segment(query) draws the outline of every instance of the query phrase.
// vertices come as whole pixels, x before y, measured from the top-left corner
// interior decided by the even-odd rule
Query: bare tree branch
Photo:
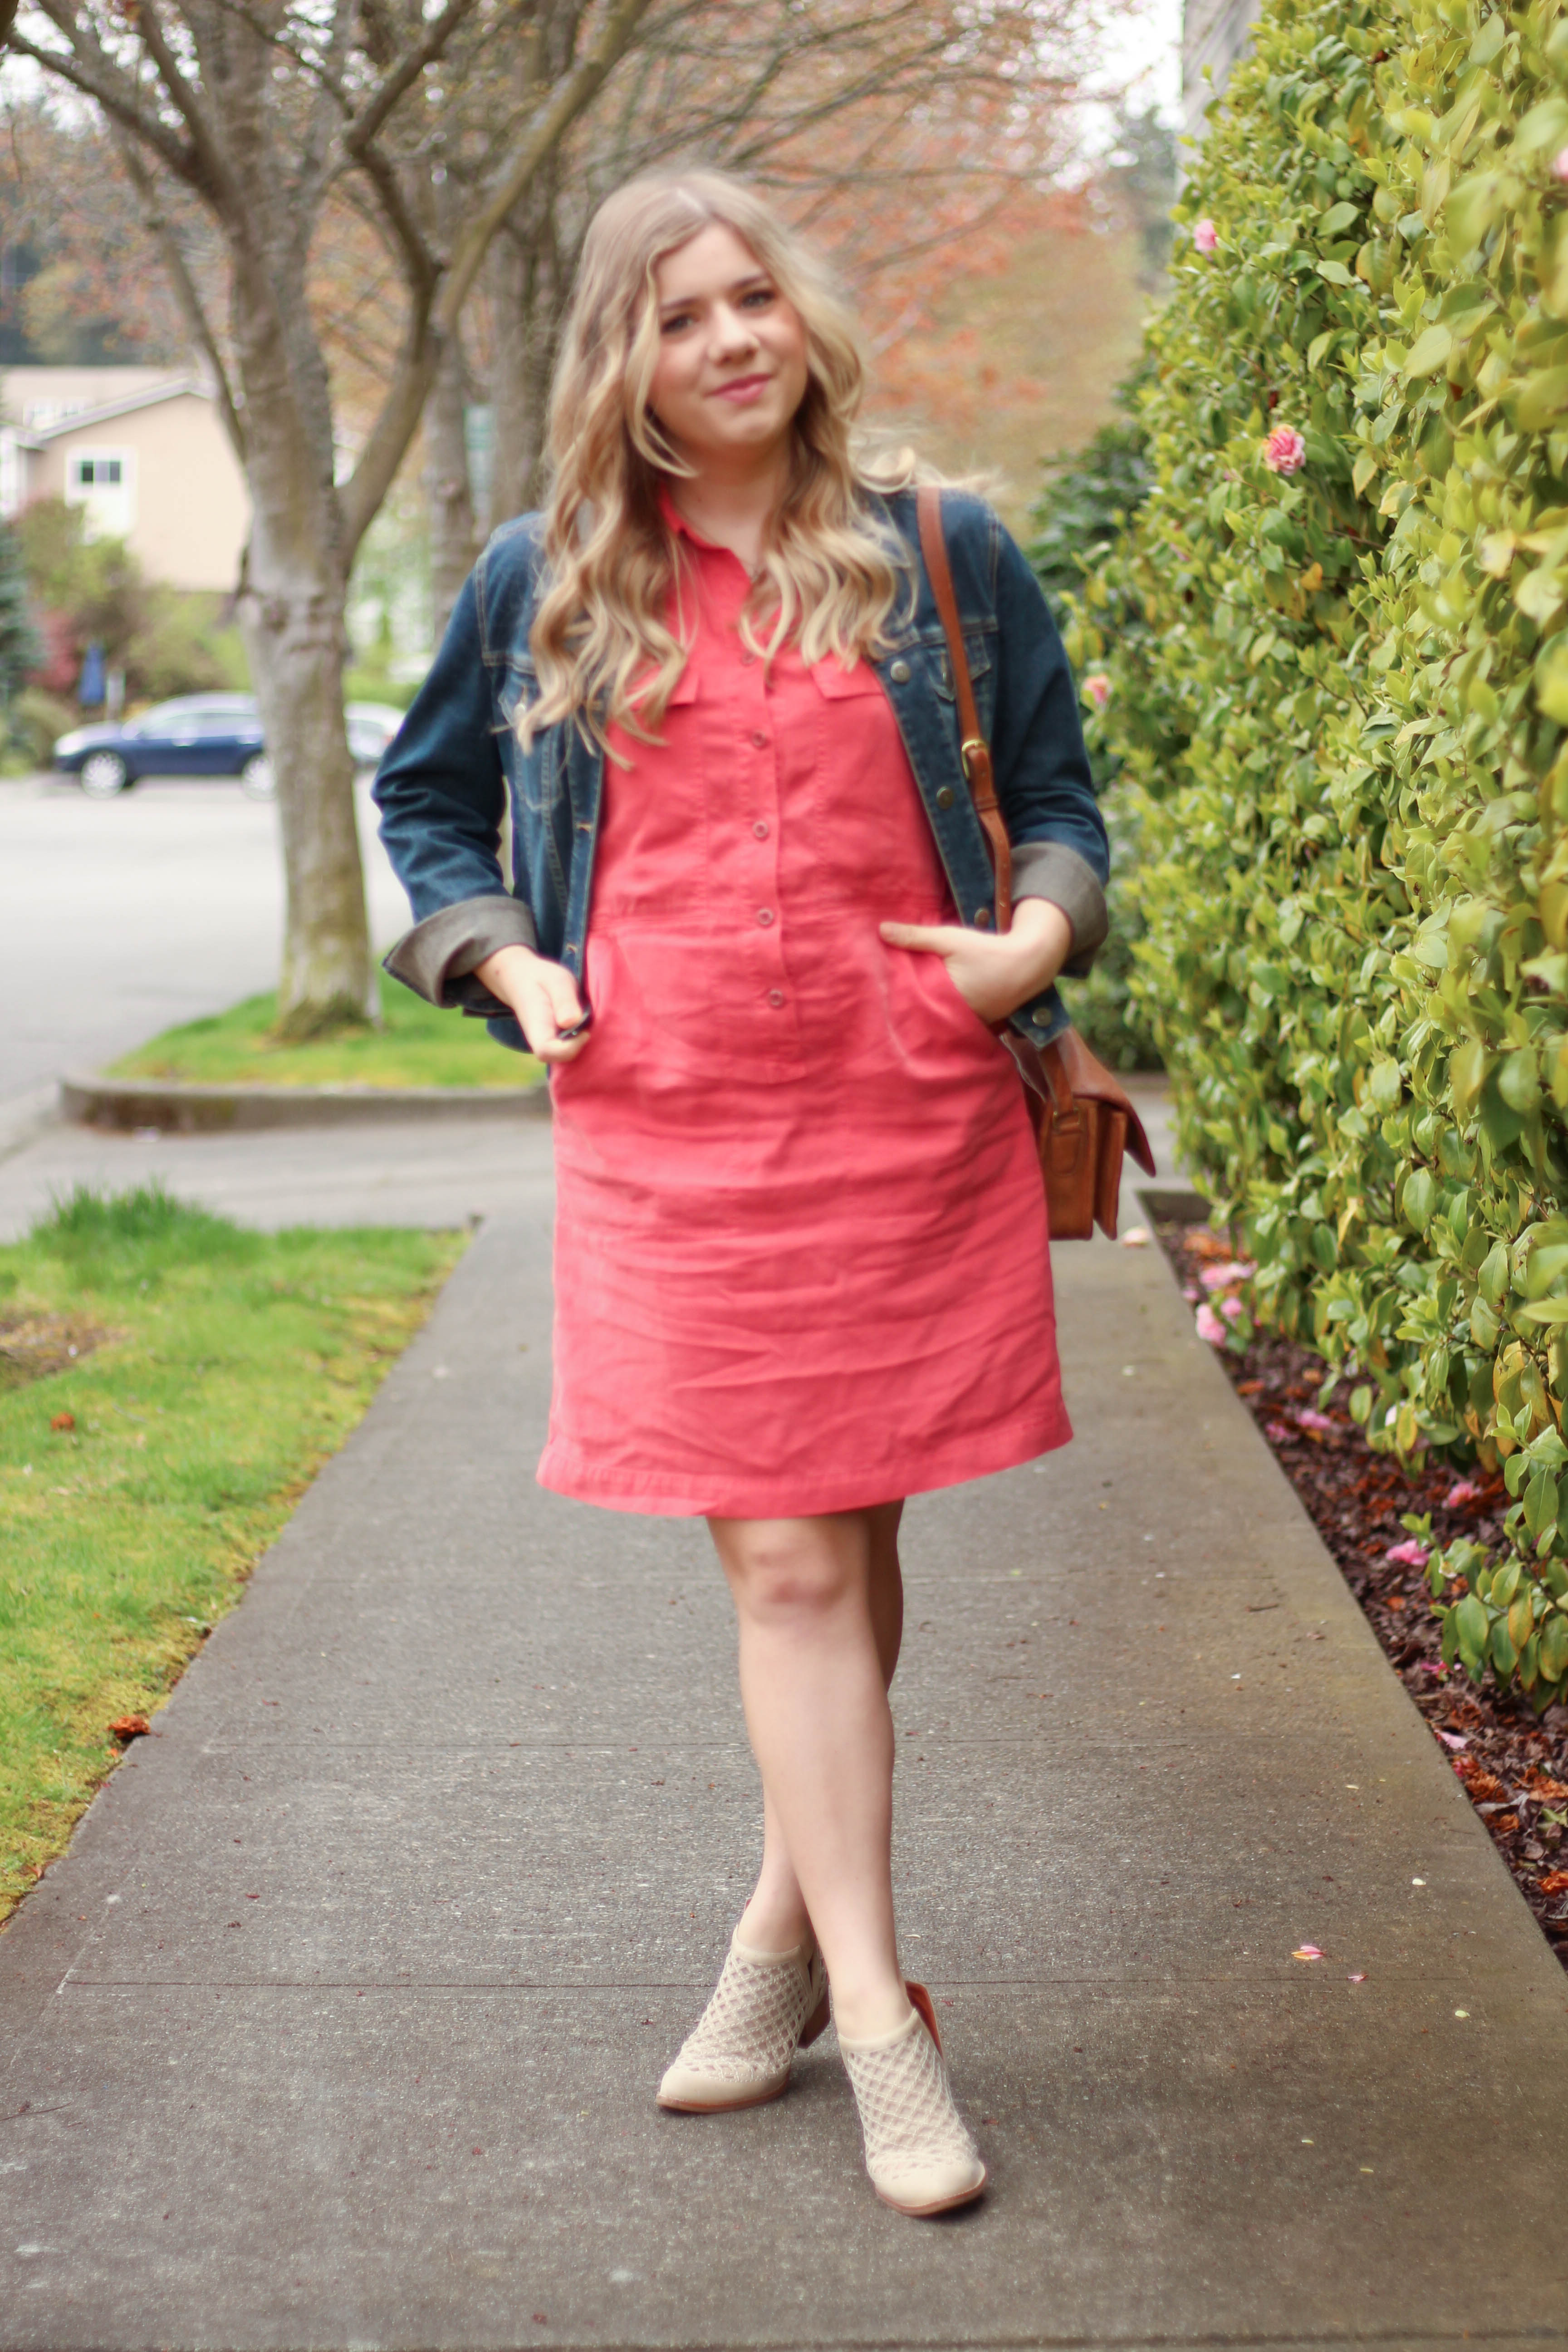
[[[355,549],[384,497],[421,415],[448,336],[456,333],[462,309],[495,232],[556,149],[568,128],[591,101],[629,43],[654,0],[615,0],[594,47],[561,76],[536,111],[510,163],[477,209],[458,230],[447,270],[428,312],[418,296],[391,388],[341,498],[347,544]]]
[[[116,122],[110,127],[121,162],[140,202],[144,223],[155,239],[180,308],[196,344],[212,370],[226,429],[237,459],[243,467],[247,451],[244,425],[217,341],[195,285],[156,187],[131,134]]]
[[[448,5],[430,25],[423,40],[399,60],[379,89],[342,130],[342,144],[356,160],[362,158],[403,96],[427,66],[442,55],[456,30],[479,5],[479,0],[448,0]]]
[[[194,186],[201,185],[196,156],[154,115],[148,114],[139,103],[135,85],[105,62],[101,69],[94,59],[85,62],[73,53],[41,47],[26,37],[14,32],[7,45],[10,53],[26,57],[100,106],[104,111],[155,151],[172,172]]]

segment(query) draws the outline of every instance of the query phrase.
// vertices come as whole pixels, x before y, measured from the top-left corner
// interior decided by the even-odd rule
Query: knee
[[[855,1591],[857,1580],[853,1565],[837,1548],[795,1531],[763,1525],[749,1528],[725,1549],[725,1565],[739,1609],[754,1619],[803,1621],[826,1615],[840,1608]]]

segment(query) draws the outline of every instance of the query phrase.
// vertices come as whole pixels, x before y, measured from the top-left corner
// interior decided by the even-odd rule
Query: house
[[[91,533],[125,539],[149,577],[177,588],[229,593],[235,588],[249,523],[249,499],[211,386],[194,373],[132,366],[16,367],[0,370],[0,511],[7,520],[37,497],[60,496],[87,509]]]

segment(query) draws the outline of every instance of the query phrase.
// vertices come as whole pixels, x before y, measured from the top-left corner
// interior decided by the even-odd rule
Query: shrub
[[[130,698],[157,700],[185,692],[247,686],[249,678],[238,632],[225,615],[226,600],[216,593],[178,590],[147,579],[132,550],[121,540],[88,538],[84,509],[56,497],[34,500],[17,518],[16,531],[37,620],[48,649],[47,665],[37,682],[57,694],[74,691],[88,643],[100,643],[109,666],[124,669]]]
[[[1041,495],[1034,509],[1029,559],[1059,626],[1071,627],[1074,597],[1106,562],[1147,492],[1152,475],[1135,402],[1145,372],[1142,370],[1117,392],[1118,414],[1078,454],[1048,462]],[[1135,946],[1142,929],[1137,887],[1140,823],[1137,809],[1113,787],[1120,764],[1100,719],[1094,691],[1084,692],[1084,717],[1096,791],[1100,793],[1112,850],[1110,938],[1089,978],[1062,983],[1073,1022],[1096,1053],[1116,1070],[1158,1069],[1161,1058],[1148,1023],[1131,1003],[1130,985]],[[1142,611],[1126,596],[1116,617],[1122,652],[1143,625]]]
[[[1266,1307],[1359,1379],[1354,1403],[1374,1445],[1407,1455],[1427,1446],[1502,1461],[1512,1502],[1500,1559],[1461,1546],[1431,1562],[1448,1655],[1521,1683],[1539,1706],[1568,1690],[1568,1459],[1560,1426],[1568,1389],[1568,21],[1554,0],[1507,14],[1471,1],[1270,0],[1184,190],[1173,299],[1151,331],[1154,378],[1140,404],[1155,480],[1128,541],[1079,598],[1072,650],[1111,678],[1105,724],[1144,828],[1143,920],[1131,985],[1170,1065],[1188,1160],[1245,1227]],[[1123,649],[1114,622],[1131,602],[1148,625]]]

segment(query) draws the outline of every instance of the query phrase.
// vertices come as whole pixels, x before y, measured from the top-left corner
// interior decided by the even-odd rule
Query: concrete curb
[[[148,1128],[190,1133],[454,1118],[511,1119],[551,1116],[548,1082],[510,1089],[455,1087],[374,1088],[347,1086],[229,1087],[166,1081],[116,1079],[88,1076],[61,1078],[58,1090],[61,1115],[80,1124],[124,1131]]]

